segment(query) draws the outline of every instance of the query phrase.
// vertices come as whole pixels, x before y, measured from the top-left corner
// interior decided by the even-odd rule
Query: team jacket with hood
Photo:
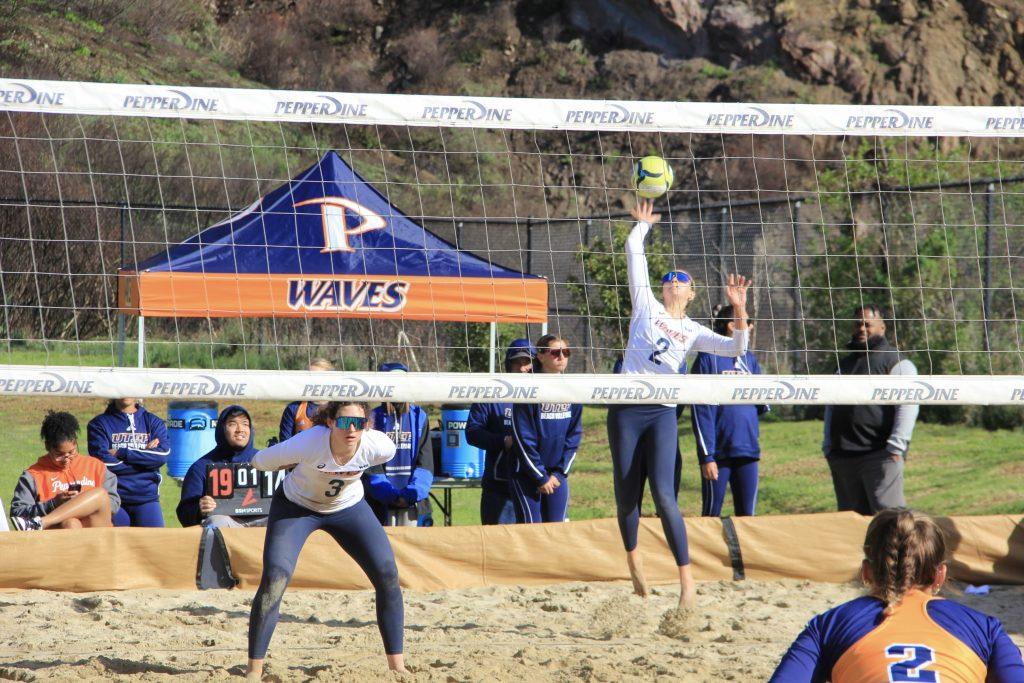
[[[243,463],[250,462],[257,451],[253,446],[255,433],[250,416],[250,439],[244,448],[237,449],[229,444],[227,440],[225,418],[230,412],[241,411],[249,418],[249,413],[240,406],[232,405],[224,409],[219,415],[215,433],[216,447],[192,464],[187,472],[182,485],[182,496],[176,510],[177,517],[183,527],[199,525],[204,518],[199,509],[199,500],[205,493],[205,483],[208,466],[214,463]],[[255,518],[246,518],[249,522]]]
[[[47,455],[42,457],[22,474],[17,483],[11,504],[10,511],[12,517],[42,517],[56,509],[61,503],[56,495],[68,490],[71,484],[79,484],[82,491],[101,486],[109,493],[112,515],[119,510],[121,502],[118,494],[117,477],[105,467],[104,463],[93,457],[82,454],[75,457],[63,468],[57,466]]]
[[[759,459],[760,455],[758,417],[769,409],[767,405],[692,405],[691,412],[699,462],[703,464],[719,459],[737,457]],[[691,371],[694,374],[760,375],[761,369],[753,353],[749,351],[743,356],[734,358],[705,353],[699,353]]]
[[[369,501],[391,506],[401,497],[410,505],[428,497],[433,480],[433,458],[429,438],[429,426],[426,410],[412,403],[399,421],[382,406],[375,408],[372,415],[374,429],[387,435],[396,444],[396,454],[391,460],[368,471],[366,475],[366,491]]]
[[[125,504],[140,504],[159,500],[160,468],[165,464],[170,453],[168,433],[164,421],[156,415],[149,412],[140,404],[136,404],[136,413],[124,413],[111,404],[107,410],[90,421],[87,429],[89,454],[103,461],[109,470],[116,475],[121,499]],[[155,438],[160,442],[152,450],[146,447]],[[113,448],[117,449],[114,455],[109,452]]]
[[[493,403],[491,404],[472,404],[465,430],[466,439],[469,444],[485,450],[485,464],[481,484],[484,489],[496,489],[507,493],[510,473],[509,464],[511,457],[505,451],[504,438],[511,435],[512,403]]]
[[[532,480],[538,485],[544,484],[552,473],[568,474],[576,455],[582,436],[582,405],[565,403],[541,403],[537,404],[514,404],[512,414],[513,435],[520,454],[516,461],[515,472]]]

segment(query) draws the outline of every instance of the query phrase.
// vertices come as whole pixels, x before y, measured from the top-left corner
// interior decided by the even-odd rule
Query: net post
[[[490,326],[489,345],[489,372],[493,374],[496,372],[496,357],[497,335],[496,322],[492,321],[489,325]]]
[[[992,293],[992,249],[994,237],[994,203],[995,183],[988,183],[986,190],[986,227],[983,296],[984,342],[986,354],[991,352],[991,336],[990,323],[992,312],[992,303],[991,299]]]
[[[126,320],[124,311],[120,309],[117,315],[118,325],[118,355],[117,364],[120,368],[124,366],[126,337]],[[125,222],[126,204],[120,201],[119,217],[120,229],[120,241],[119,248],[120,252],[119,265],[119,271],[124,269],[125,265],[126,236],[125,235]]]
[[[142,368],[144,367],[145,355],[145,320],[144,316],[140,314],[138,318],[138,344],[137,367]]]

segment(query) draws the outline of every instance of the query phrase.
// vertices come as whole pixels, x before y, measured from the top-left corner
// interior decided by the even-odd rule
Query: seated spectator
[[[177,517],[183,527],[202,525],[206,527],[253,527],[266,526],[268,516],[253,517],[243,516],[211,515],[217,505],[214,498],[206,494],[207,471],[210,465],[217,463],[249,463],[257,451],[253,446],[255,434],[249,413],[242,406],[232,405],[222,410],[218,418],[215,435],[216,446],[190,466],[183,480],[181,498],[176,510]]]
[[[471,406],[465,430],[466,441],[471,445],[485,450],[485,462],[481,485],[482,489],[480,507],[481,525],[512,524],[516,522],[515,511],[509,488],[510,460],[516,457],[511,432],[512,403],[478,403]],[[504,367],[506,373],[531,373],[536,351],[529,339],[517,339],[512,341],[506,352]]]
[[[320,407],[327,402],[301,401],[289,403],[282,414],[278,437],[280,441],[284,441],[298,433],[314,426],[314,421]],[[331,361],[318,357],[309,363],[308,371],[332,371],[336,368]]]
[[[40,434],[47,452],[22,474],[16,486],[10,509],[12,520],[17,529],[30,531],[55,528],[76,529],[87,527],[112,527],[112,517],[120,508],[116,476],[105,467],[102,461],[87,455],[79,455],[77,447],[79,424],[74,416],[66,412],[49,411],[43,421]]]
[[[429,493],[433,480],[433,455],[429,437],[428,412],[416,404],[400,403],[383,403],[371,412],[372,429],[385,433],[396,445],[396,456],[387,462],[369,469],[365,475],[366,500],[383,526],[417,526],[421,517],[430,517]],[[408,368],[403,363],[384,363],[379,368],[379,372],[407,372]]]
[[[785,655],[771,679],[773,683],[871,681],[981,681],[997,682],[1024,681],[1024,666],[1020,652],[1004,630],[999,620],[957,603],[936,597],[947,578],[945,538],[933,520],[904,508],[891,508],[880,511],[869,524],[865,539],[861,578],[868,587],[868,594],[813,617]]]
[[[163,420],[147,410],[133,398],[110,399],[105,412],[93,418],[87,426],[89,454],[103,461],[117,478],[121,507],[114,517],[114,526],[164,527],[163,513],[159,498],[160,470],[165,464],[170,454],[168,433]]]

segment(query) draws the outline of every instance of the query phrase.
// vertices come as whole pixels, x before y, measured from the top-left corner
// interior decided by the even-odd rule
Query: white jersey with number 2
[[[673,374],[686,371],[686,359],[690,352],[702,352],[729,357],[742,357],[747,351],[748,336],[746,330],[735,330],[732,337],[720,335],[687,317],[681,319],[672,317],[652,291],[643,242],[652,225],[646,222],[638,222],[631,231],[625,243],[629,289],[632,306],[632,316],[629,329],[629,342],[624,355],[623,374]]]

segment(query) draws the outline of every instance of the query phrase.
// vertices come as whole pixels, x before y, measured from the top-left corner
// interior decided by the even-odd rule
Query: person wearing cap
[[[429,494],[433,479],[433,455],[430,443],[427,411],[418,405],[407,403],[383,403],[371,412],[372,429],[385,433],[396,444],[396,456],[386,463],[369,469],[364,476],[368,503],[383,526],[417,526],[421,517],[428,518],[430,510]],[[380,364],[378,372],[408,372],[407,366],[396,361]]]
[[[655,295],[651,285],[644,245],[645,236],[660,219],[651,201],[639,201],[631,212],[637,221],[625,243],[628,283],[632,309],[628,344],[624,354],[623,375],[675,375],[686,370],[686,357],[689,352],[704,352],[722,356],[743,357],[748,345],[746,301],[751,282],[741,275],[729,274],[724,293],[734,312],[734,329],[731,337],[721,336],[688,317],[687,308],[696,296],[693,279],[687,271],[673,270],[662,277],[661,302]],[[646,481],[650,483],[650,489],[668,543],[679,571],[680,587],[680,607],[691,608],[696,604],[696,587],[690,564],[685,526],[673,486],[678,447],[678,432],[675,405],[638,405],[610,405],[607,424],[613,467],[613,478],[619,527],[635,592],[645,598],[649,592],[640,563],[638,544],[640,509]]]
[[[471,406],[465,432],[467,443],[485,450],[485,463],[481,486],[480,516],[482,525],[516,524],[516,516],[510,492],[510,458],[514,458],[513,441],[511,433],[512,403],[478,403]],[[505,373],[531,373],[536,353],[534,346],[528,339],[521,338],[512,341],[506,351],[504,365]]]
[[[282,414],[279,429],[278,441],[284,441],[296,434],[311,428],[314,424],[319,407],[325,402],[305,401],[295,401],[288,404]],[[308,372],[326,372],[335,370],[334,364],[329,360],[322,358],[315,358],[308,364]]]

